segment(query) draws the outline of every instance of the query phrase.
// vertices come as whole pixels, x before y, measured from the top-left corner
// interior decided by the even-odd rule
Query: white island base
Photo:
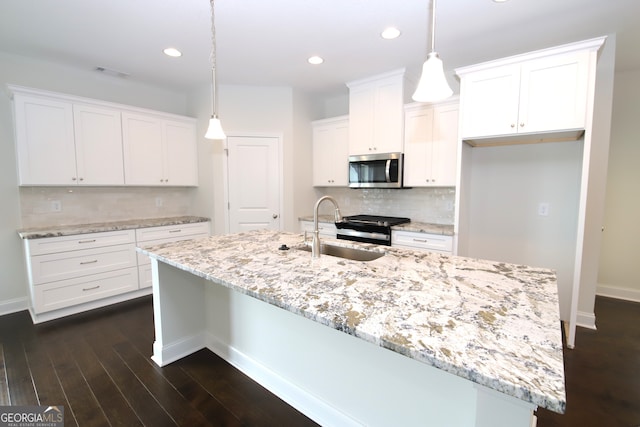
[[[327,426],[393,426],[500,427],[529,427],[535,424],[535,405],[498,392],[331,328],[153,259],[154,272],[153,291],[156,340],[154,344],[152,360],[159,366],[163,366],[201,349],[209,349],[319,424]]]

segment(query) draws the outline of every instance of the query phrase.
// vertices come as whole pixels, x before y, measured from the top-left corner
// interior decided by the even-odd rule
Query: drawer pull
[[[97,259],[95,260],[80,262],[80,265],[84,265],[96,263],[99,261]]]
[[[98,285],[93,287],[87,288],[82,288],[83,292],[88,291],[95,290],[100,288],[100,285]]]
[[[84,240],[78,241],[79,244],[90,243],[96,242],[96,239],[92,239],[90,240]]]
[[[181,229],[177,229],[179,230],[169,230],[169,233],[180,233],[181,231]]]
[[[415,242],[424,243],[428,243],[428,240],[426,239],[421,239],[413,238],[414,243]]]

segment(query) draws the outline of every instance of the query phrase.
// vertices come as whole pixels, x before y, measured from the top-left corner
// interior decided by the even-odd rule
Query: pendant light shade
[[[435,27],[436,5],[436,0],[432,0],[431,44],[431,50],[426,59],[423,65],[422,72],[417,88],[412,97],[415,102],[436,102],[447,98],[451,96],[453,92],[448,83],[444,74],[443,63],[439,56],[435,50]]]
[[[214,116],[209,119],[209,125],[205,137],[206,139],[219,140],[225,140],[226,136],[222,128],[220,120]]]
[[[205,139],[220,140],[224,140],[226,136],[223,130],[219,119],[217,115],[217,108],[218,104],[216,72],[216,40],[215,23],[214,0],[210,0],[211,24],[211,50],[210,54],[211,72],[211,106],[212,114],[209,123],[208,129],[205,135]]]

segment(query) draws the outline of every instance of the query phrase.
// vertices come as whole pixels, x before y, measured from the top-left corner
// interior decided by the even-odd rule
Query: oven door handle
[[[386,162],[385,170],[385,174],[386,182],[389,183],[391,182],[390,174],[391,160],[392,159],[387,159]]]

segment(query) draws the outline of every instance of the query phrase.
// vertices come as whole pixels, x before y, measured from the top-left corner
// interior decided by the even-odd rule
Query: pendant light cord
[[[210,62],[212,74],[212,88],[211,90],[212,94],[211,105],[212,113],[212,117],[217,117],[217,92],[216,69],[216,42],[215,19],[215,13],[214,0],[210,0],[211,18],[211,41]]]
[[[435,52],[435,27],[436,7],[436,0],[432,0],[431,23],[431,51],[429,52]]]

